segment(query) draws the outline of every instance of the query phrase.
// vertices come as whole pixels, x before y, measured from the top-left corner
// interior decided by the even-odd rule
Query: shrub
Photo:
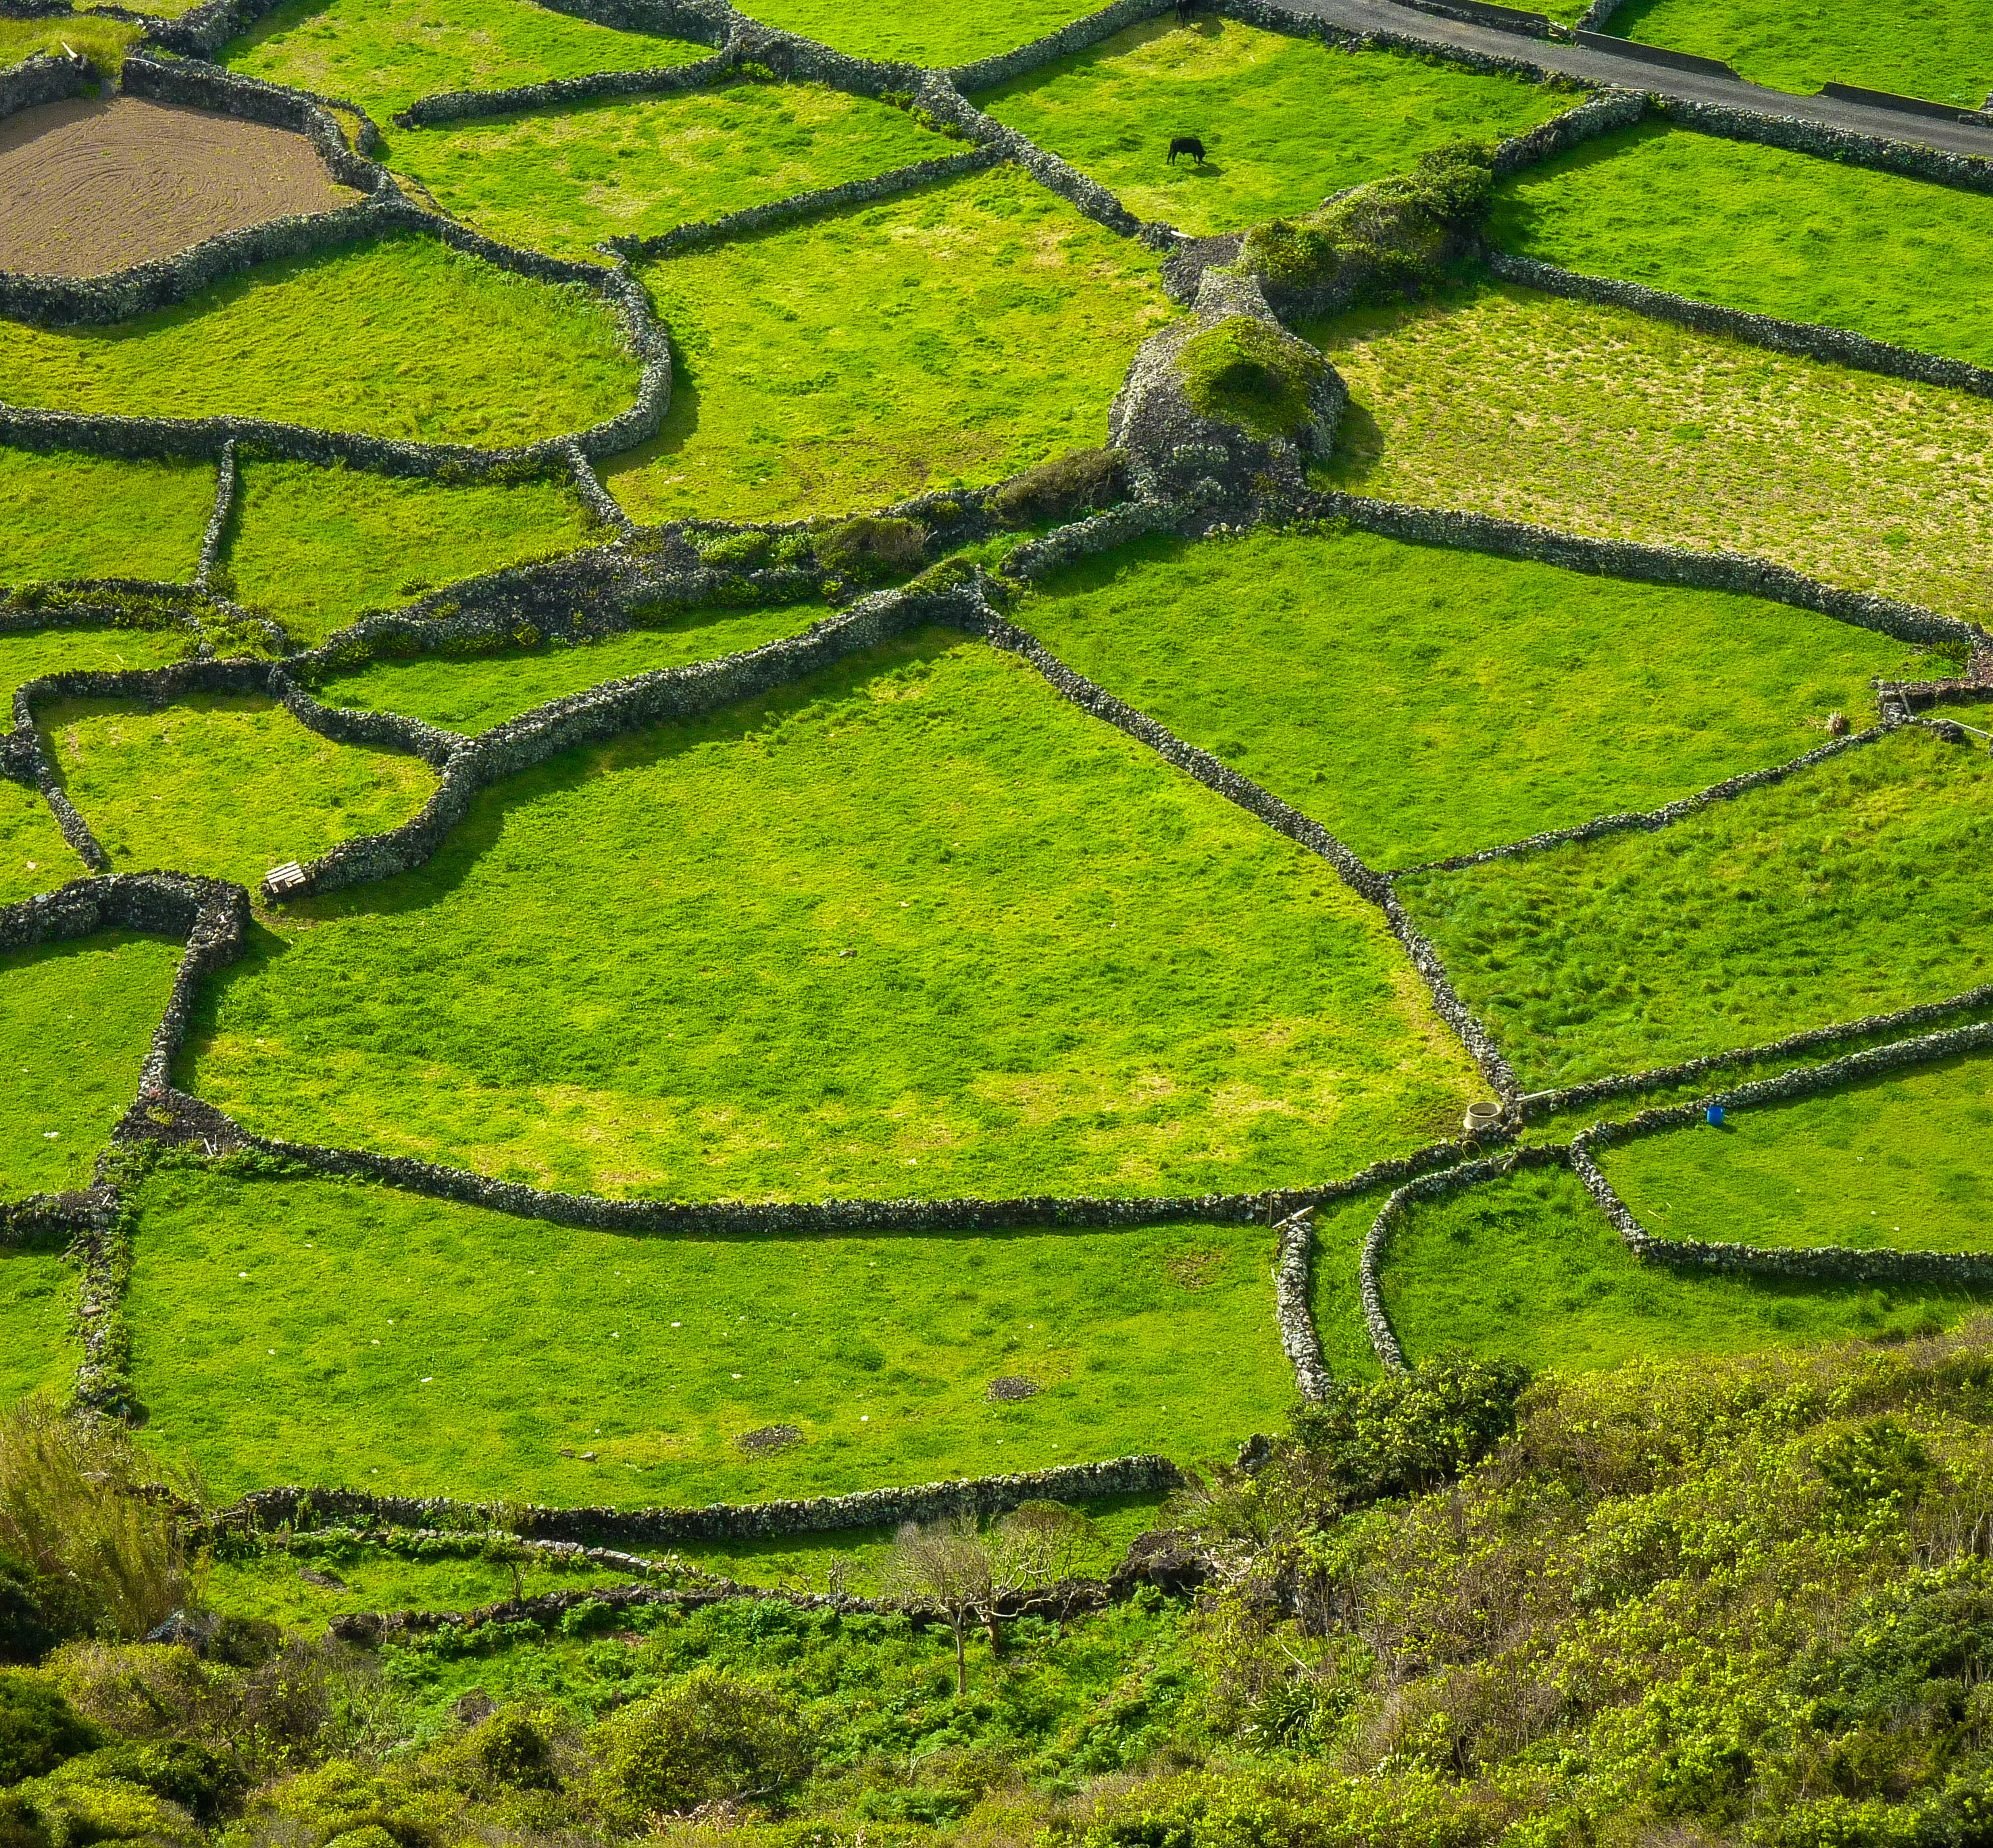
[[[91,1751],[103,1742],[98,1730],[72,1708],[57,1689],[43,1679],[20,1672],[0,1672],[0,1788],[44,1775],[64,1761]]]
[[[35,1662],[60,1641],[35,1590],[32,1576],[23,1563],[0,1552],[0,1663]]]
[[[1075,449],[1037,465],[1003,484],[991,502],[998,518],[1010,526],[1023,526],[1041,521],[1067,521],[1113,505],[1123,494],[1124,459],[1119,451],[1102,447]]]
[[[594,1740],[602,1764],[601,1779],[608,1806],[634,1823],[652,1816],[685,1812],[706,1802],[744,1798],[765,1798],[805,1773],[808,1761],[795,1709],[771,1690],[702,1670],[670,1693],[631,1706],[610,1716],[597,1729]]]
[[[916,521],[902,518],[867,516],[850,520],[815,536],[816,558],[826,569],[857,583],[877,581],[912,569],[921,562],[927,537],[925,529]]]
[[[771,548],[771,536],[764,533],[750,531],[720,535],[697,546],[701,562],[717,569],[749,571],[764,563]]]
[[[1180,351],[1178,363],[1191,407],[1205,415],[1242,425],[1263,435],[1293,436],[1310,420],[1309,392],[1325,376],[1327,362],[1301,342],[1252,316],[1235,315],[1194,336]]]

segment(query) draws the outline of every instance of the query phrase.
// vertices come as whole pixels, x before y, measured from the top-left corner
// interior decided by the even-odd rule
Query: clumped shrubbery
[[[1181,348],[1176,360],[1191,405],[1200,413],[1269,436],[1294,436],[1308,425],[1312,414],[1309,395],[1328,371],[1325,360],[1304,343],[1252,316],[1230,316],[1194,336]]]
[[[1246,235],[1239,267],[1278,288],[1329,299],[1335,306],[1374,301],[1433,287],[1445,278],[1448,266],[1472,248],[1492,200],[1492,149],[1485,143],[1461,141],[1449,143],[1422,156],[1407,173],[1371,181],[1301,219],[1277,218],[1254,227]]]
[[[597,1738],[604,1796],[608,1809],[634,1829],[650,1816],[682,1813],[709,1803],[747,1798],[767,1802],[800,1778],[808,1769],[808,1753],[794,1706],[780,1695],[763,1686],[701,1670],[672,1692],[621,1710],[605,1723]]]
[[[876,582],[914,570],[921,562],[928,537],[926,530],[918,521],[893,517],[863,516],[839,524],[814,535],[814,546],[818,560],[827,571],[855,583]]]
[[[1000,521],[1011,527],[1069,521],[1114,505],[1125,492],[1125,460],[1119,450],[1096,447],[1074,449],[1038,464],[1006,482],[993,497],[991,504]]]

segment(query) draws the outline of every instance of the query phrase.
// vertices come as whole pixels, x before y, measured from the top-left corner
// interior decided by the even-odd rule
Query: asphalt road
[[[1388,0],[1277,0],[1283,10],[1359,32],[1393,32],[1457,47],[1529,63],[1548,71],[1690,101],[1815,121],[1856,133],[1894,139],[1949,152],[1993,158],[1993,128],[1947,121],[1826,97],[1797,95],[1711,73],[1681,70],[1633,55],[1542,39],[1427,12]]]

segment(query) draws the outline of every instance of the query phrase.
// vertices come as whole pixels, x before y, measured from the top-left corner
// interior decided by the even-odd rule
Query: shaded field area
[[[38,581],[119,576],[189,582],[198,565],[202,535],[213,503],[215,470],[203,463],[127,461],[60,451],[32,452],[0,447],[0,581],[16,586]]]
[[[274,1481],[357,1483],[386,1492],[477,1494],[617,1504],[757,1499],[1023,1469],[1157,1449],[1188,1461],[1235,1444],[1281,1409],[1292,1389],[1273,1323],[1266,1228],[1188,1226],[1123,1231],[699,1240],[590,1233],[341,1183],[164,1173],[142,1192],[132,1296],[138,1392],[162,1440],[186,1447],[224,1493]],[[774,1423],[794,1426],[802,1441],[768,1455],[743,1451],[736,1440]],[[990,1380],[1030,1377],[1043,1389],[1020,1402],[992,1402]]]
[[[204,694],[152,712],[121,701],[73,702],[49,707],[38,715],[65,790],[119,871],[161,869],[207,874],[255,886],[268,869],[287,859],[308,860],[344,839],[395,826],[418,811],[435,787],[435,773],[416,758],[334,743],[307,730],[275,703],[257,696]]]
[[[1506,76],[1472,73],[1379,49],[1350,53],[1222,20],[1201,18],[1186,27],[1164,17],[1130,28],[1096,47],[976,97],[977,105],[1101,182],[1137,215],[1196,234],[1242,229],[1273,216],[1311,212],[1330,193],[1406,167],[1424,150],[1459,138],[1500,140],[1571,106],[1576,97]],[[1207,149],[1207,162],[1166,162],[1171,139],[1195,134]]]
[[[1993,836],[1993,764],[1918,728],[1847,754],[1780,785],[1752,791],[1657,832],[1621,835],[1450,873],[1414,876],[1400,883],[1400,894],[1438,943],[1455,981],[1531,1087],[1545,1087],[1769,1040],[1792,1031],[1943,998],[1987,982],[1989,908],[1978,869]]]
[[[426,94],[508,87],[607,70],[638,70],[681,64],[710,55],[709,47],[641,32],[622,32],[520,0],[459,0],[444,16],[422,0],[285,0],[221,51],[220,61],[248,75],[344,97],[366,108],[385,130],[390,117]]]
[[[1982,1156],[1987,1129],[1993,1125],[1993,1064],[1983,1057],[1958,1059],[1853,1085],[1824,1096],[1770,1107],[1727,1111],[1725,1125],[1648,1137],[1600,1151],[1601,1167],[1634,1211],[1657,1235],[1718,1239],[1773,1246],[1824,1245],[1952,1251],[1987,1249],[1987,1210],[1993,1198]]]
[[[137,1091],[142,1061],[164,1008],[183,948],[159,939],[114,931],[78,942],[45,944],[0,955],[0,1029],[6,1048],[6,1083],[0,1087],[0,1200],[91,1185],[94,1159]]]
[[[928,488],[997,480],[1061,451],[1105,440],[1107,409],[1139,341],[1170,316],[1154,254],[1095,225],[1010,166],[885,201],[874,207],[671,258],[641,272],[672,332],[679,374],[661,434],[603,472],[610,491],[641,522],[691,514],[778,518],[878,505]]]
[[[1501,183],[1489,229],[1500,247],[1585,274],[1615,277],[1777,318],[1840,327],[1896,344],[1992,367],[1993,197],[1776,149],[1649,124],[1599,138]]]
[[[1978,9],[1951,0],[1876,0],[1857,8],[1827,0],[1631,0],[1614,15],[1609,30],[1636,40],[1723,60],[1750,80],[1796,92],[1810,93],[1832,80],[1978,108],[1993,87],[1993,46]]]
[[[757,0],[751,16],[765,24],[802,34],[853,55],[944,68],[1000,54],[1040,39],[1096,9],[1089,0],[952,0],[944,9],[921,0]]]
[[[802,631],[826,613],[821,605],[805,605],[738,611],[698,610],[665,623],[585,644],[517,650],[480,658],[426,656],[402,660],[385,659],[327,678],[319,694],[327,704],[397,712],[466,733],[480,733],[538,705],[609,681],[752,649],[784,635]]]
[[[84,876],[88,869],[66,843],[43,798],[36,790],[9,781],[0,783],[0,904],[10,904]]]
[[[122,671],[153,668],[191,654],[194,637],[182,629],[66,628],[0,634],[0,716],[10,727],[14,693],[19,687],[34,679],[67,670]]]
[[[654,100],[624,100],[396,134],[392,162],[426,185],[444,208],[501,241],[599,262],[594,245],[612,235],[648,236],[800,193],[819,190],[959,151],[891,107],[815,85],[744,84]]]
[[[628,408],[641,373],[607,308],[595,297],[507,274],[421,237],[402,237],[265,265],[224,281],[183,304],[111,326],[49,330],[0,321],[0,367],[9,402],[46,408],[186,417],[229,412],[383,436],[499,447],[588,425]],[[535,380],[531,393],[517,389],[522,372]]]
[[[341,467],[325,470],[301,463],[254,461],[242,465],[226,555],[228,579],[238,599],[275,616],[295,638],[313,644],[374,610],[401,607],[443,585],[534,558],[578,549],[606,537],[590,520],[570,485],[545,480],[446,484],[431,479],[390,477]]]
[[[1535,1370],[1588,1371],[1634,1361],[1723,1355],[1858,1337],[1883,1341],[1936,1332],[1961,1321],[1974,1307],[1967,1292],[1928,1288],[1865,1289],[1858,1286],[1766,1279],[1643,1265],[1632,1257],[1574,1176],[1562,1168],[1524,1172],[1419,1204],[1393,1235],[1381,1279],[1386,1310],[1407,1356],[1415,1365],[1452,1348],[1521,1361]],[[1709,1236],[1678,1224],[1677,1235]]]
[[[1773,559],[1828,581],[1981,619],[1993,616],[1993,404],[1964,395],[1766,352],[1607,309],[1495,286],[1461,292],[1435,302],[1315,323],[1309,331],[1349,382],[1354,401],[1338,435],[1338,454],[1316,473],[1324,483],[1385,498],[1471,509],[1584,534],[1731,551]]]
[[[1864,723],[1875,706],[1869,677],[1898,672],[1912,651],[1889,638],[1783,606],[1730,595],[1629,582],[1352,532],[1191,542],[1157,538],[1079,562],[1045,581],[1017,617],[1064,661],[1322,822],[1373,864],[1386,869],[1498,845],[1619,809],[1650,808],[1749,769],[1785,761],[1827,742],[1826,717],[1841,709]]]
[[[77,1286],[77,1275],[53,1248],[0,1249],[0,1406],[8,1406],[38,1392],[60,1399],[65,1396],[81,1353],[69,1332]]]
[[[105,98],[73,98],[19,112],[0,124],[0,269],[73,276],[94,275],[162,258],[208,237],[283,216],[322,212],[358,200],[358,192],[332,183],[314,147],[303,135],[224,115],[121,95]]]
[[[1430,1140],[1457,1116],[1472,1080],[1380,920],[1313,858],[1058,698],[1017,660],[936,633],[889,646],[726,714],[568,754],[485,794],[430,866],[402,878],[296,904],[209,992],[190,1046],[188,1086],[267,1132],[408,1153],[546,1185],[610,1193],[765,1198],[1231,1190],[1338,1173]]]

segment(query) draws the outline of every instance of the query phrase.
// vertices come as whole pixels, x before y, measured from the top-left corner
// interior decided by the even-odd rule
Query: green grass
[[[676,227],[960,151],[891,107],[812,84],[741,84],[655,100],[603,103],[396,135],[391,156],[396,168],[424,183],[445,209],[502,241],[597,261],[593,246],[612,235],[654,236]]]
[[[186,582],[193,576],[214,493],[214,470],[204,463],[125,461],[63,452],[33,453],[0,448],[0,581],[11,585],[80,578],[126,576]],[[10,379],[2,395],[11,399],[15,389]]]
[[[1629,313],[1504,288],[1482,288],[1426,304],[1315,323],[1309,330],[1349,381],[1354,400],[1321,480],[1360,494],[1489,513],[1587,535],[1731,550],[1773,559],[1824,579],[1984,620],[1993,609],[1993,403],[1964,395],[1795,358],[1653,322]]]
[[[1721,593],[1644,585],[1353,533],[1319,537],[1267,534],[1197,544],[1157,538],[1081,562],[1048,580],[1017,615],[1059,658],[1330,827],[1370,863],[1386,869],[1492,845],[1622,808],[1651,807],[1744,770],[1785,760],[1827,741],[1821,721],[1837,707],[1861,718],[1874,709],[1868,678],[1898,669],[1910,651],[1888,638],[1776,604]],[[1666,636],[1666,647],[1629,647],[1629,637]]]
[[[43,944],[0,955],[0,1040],[6,1046],[7,1084],[0,1088],[0,1199],[89,1186],[94,1159],[135,1093],[143,1057],[164,1009],[183,945],[118,931],[76,942]]]
[[[1986,931],[1993,918],[1977,868],[1993,841],[1993,763],[1918,729],[1844,756],[1786,784],[1749,793],[1658,832],[1631,834],[1400,883],[1400,896],[1431,932],[1459,989],[1533,1087],[1544,1087],[1767,1041],[1790,1032],[1939,999],[1989,980]]]
[[[1812,92],[1830,80],[1978,108],[1993,86],[1993,52],[1981,11],[1955,0],[1873,0],[1859,7],[1818,0],[1630,0],[1608,29],[1636,40],[1724,60],[1750,80],[1796,92]]]
[[[65,44],[91,58],[102,70],[115,73],[121,70],[124,55],[138,35],[140,27],[130,22],[83,15],[67,15],[45,19],[0,19],[0,70],[15,65],[39,53],[60,53]],[[179,11],[179,7],[167,5],[153,9],[162,12]]]
[[[224,1494],[265,1482],[343,1483],[388,1492],[525,1496],[562,1503],[688,1503],[832,1492],[1161,1450],[1188,1463],[1224,1450],[1281,1412],[1292,1390],[1273,1324],[1264,1227],[859,1238],[620,1238],[330,1180],[254,1180],[169,1172],[142,1194],[130,1308],[137,1335],[135,1376],[155,1444],[187,1450]],[[796,1426],[804,1442],[773,1457],[746,1456],[733,1438],[773,1422]],[[1045,1389],[1024,1402],[990,1402],[989,1380],[1021,1373]],[[559,1457],[560,1448],[596,1450],[597,1463]]]
[[[640,373],[606,305],[583,292],[510,275],[419,236],[408,236],[268,264],[224,281],[184,303],[113,326],[52,330],[0,322],[0,371],[9,403],[69,410],[187,417],[231,412],[389,436],[501,446],[583,427],[628,408]]]
[[[0,714],[10,726],[14,692],[26,681],[67,670],[121,671],[153,668],[192,654],[194,638],[185,630],[175,627],[155,630],[67,628],[0,634]]]
[[[942,9],[921,0],[758,0],[751,17],[764,24],[800,33],[853,55],[942,68],[976,61],[1034,41],[1097,9],[1089,0],[952,0]]]
[[[1107,409],[1140,340],[1169,316],[1154,254],[1085,220],[1017,169],[1007,167],[884,201],[875,207],[678,257],[641,272],[672,333],[680,370],[664,431],[604,476],[607,485],[633,515],[647,522],[695,514],[768,518],[853,511],[959,480],[993,481],[1068,449],[1105,441]]]
[[[313,644],[373,610],[398,607],[440,586],[523,561],[599,543],[606,535],[590,521],[571,487],[549,481],[446,486],[432,480],[381,477],[358,470],[276,462],[251,462],[242,467],[226,562],[238,599],[275,616],[294,637]]]
[[[1960,1320],[1972,1307],[1965,1292],[1931,1288],[1878,1290],[1672,1270],[1637,1262],[1569,1171],[1554,1169],[1523,1173],[1418,1205],[1394,1234],[1381,1279],[1386,1310],[1407,1357],[1416,1363],[1452,1348],[1568,1372],[1612,1367],[1631,1361],[1722,1355],[1861,1337],[1873,1338],[1932,1332]]]
[[[1499,186],[1490,234],[1502,248],[1584,273],[1616,277],[1775,317],[1844,328],[1913,348],[1992,366],[1993,197],[1765,146],[1648,125],[1590,142],[1555,162],[1513,177]],[[1924,280],[1940,269],[1946,278],[1940,289]]]
[[[1724,1126],[1651,1136],[1601,1151],[1601,1165],[1636,1214],[1658,1235],[1781,1246],[1819,1245],[1952,1251],[1986,1249],[1986,1208],[1993,1198],[1981,1157],[1985,1130],[1993,1120],[1993,1068],[1984,1057],[1967,1057],[1864,1081],[1824,1096],[1776,1106],[1728,1110]]]
[[[514,1583],[508,1567],[473,1559],[406,1559],[378,1548],[356,1546],[337,1551],[291,1553],[275,1547],[263,1554],[215,1563],[207,1589],[208,1607],[231,1614],[262,1618],[294,1630],[321,1635],[328,1620],[338,1614],[391,1610],[464,1610],[511,1598]],[[528,1597],[631,1581],[632,1573],[590,1566],[555,1566],[543,1556],[528,1556],[521,1563],[521,1588]],[[348,1588],[342,1590],[307,1583],[299,1575],[301,1566],[340,1578]]]
[[[64,840],[45,801],[36,791],[11,781],[0,781],[0,904],[9,904],[85,875],[87,869]]]
[[[1198,234],[1241,229],[1275,216],[1308,213],[1334,192],[1406,168],[1420,152],[1455,138],[1496,139],[1520,132],[1571,105],[1575,97],[1501,75],[1476,75],[1386,50],[1333,52],[1318,39],[1291,38],[1205,16],[1185,28],[1167,16],[1131,27],[1104,43],[977,97],[978,105],[1097,179],[1137,215]],[[1179,135],[1195,135],[1207,149],[1207,162],[1166,163],[1169,141]]]
[[[62,784],[118,870],[165,869],[203,873],[255,886],[269,868],[286,860],[307,861],[344,839],[396,826],[417,812],[435,786],[434,772],[416,758],[336,743],[308,731],[281,707],[257,695],[194,695],[160,712],[146,712],[121,701],[73,702],[47,707],[36,717],[53,749]]]
[[[706,609],[685,613],[663,627],[638,630],[583,645],[556,645],[471,658],[431,655],[401,660],[385,659],[329,678],[318,692],[326,704],[398,712],[466,733],[480,733],[547,702],[611,681],[750,649],[786,634],[800,632],[826,613],[820,606],[804,605],[735,611]]]
[[[287,0],[222,50],[220,62],[248,74],[344,97],[367,108],[385,129],[390,118],[421,96],[443,92],[508,87],[607,70],[637,70],[682,64],[711,55],[709,47],[643,33],[620,32],[520,0],[460,0],[444,14],[418,0]]]
[[[1423,1143],[1456,1116],[1472,1079],[1380,921],[1311,857],[1056,697],[1014,658],[932,634],[895,644],[726,713],[568,754],[487,794],[429,867],[379,886],[299,903],[210,992],[187,1059],[188,1086],[268,1132],[391,1149],[561,1187],[700,1197],[1193,1192],[1326,1177]]]
[[[0,1249],[0,1410],[36,1392],[64,1398],[78,1362],[79,1352],[70,1335],[69,1324],[74,1303],[76,1277],[55,1249]]]

